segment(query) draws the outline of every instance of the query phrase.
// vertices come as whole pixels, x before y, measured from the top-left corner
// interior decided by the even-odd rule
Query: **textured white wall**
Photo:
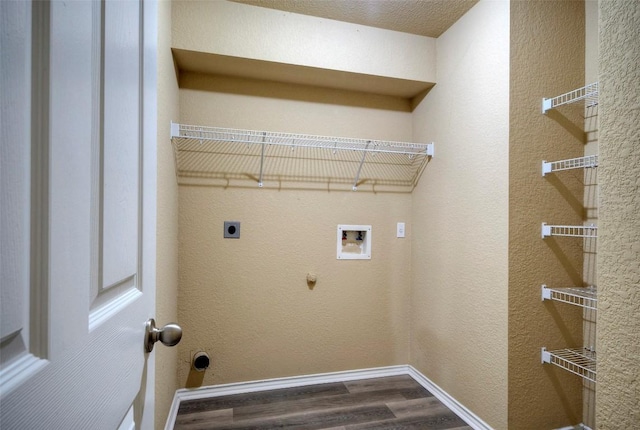
[[[600,190],[598,256],[598,316],[597,327],[598,349],[598,382],[596,396],[596,416],[597,428],[636,428],[640,422],[640,122],[640,2],[602,1],[600,5],[600,89],[599,106],[600,128],[600,155],[599,174]]]
[[[507,306],[509,91],[509,2],[481,1],[437,40],[437,84],[414,111],[414,140],[435,140],[436,156],[428,165],[413,195],[412,283],[411,364],[493,427],[506,429],[507,411]]]

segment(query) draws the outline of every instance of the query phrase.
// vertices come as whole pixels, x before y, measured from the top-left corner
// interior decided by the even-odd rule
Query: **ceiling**
[[[301,14],[408,33],[437,38],[480,0],[231,0],[236,2]]]

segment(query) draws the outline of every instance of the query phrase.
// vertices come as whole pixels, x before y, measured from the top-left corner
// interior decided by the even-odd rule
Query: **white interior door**
[[[144,352],[144,322],[153,315],[155,303],[156,60],[157,14],[154,1],[102,1],[0,2],[1,110],[2,155],[0,162],[1,194],[0,209],[1,256],[0,313],[0,429],[105,429],[153,427],[154,356]]]

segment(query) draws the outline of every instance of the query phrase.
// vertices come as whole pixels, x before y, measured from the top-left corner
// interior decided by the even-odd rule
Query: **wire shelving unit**
[[[545,285],[542,285],[541,292],[542,300],[553,300],[574,305],[588,309],[597,310],[597,294],[596,287],[592,286],[586,287],[551,288],[550,288]]]
[[[561,349],[549,351],[545,346],[541,351],[541,363],[550,363],[583,378],[583,401],[586,406],[595,403],[596,364],[596,354],[594,346],[578,348]],[[541,301],[551,300],[576,306],[582,308],[583,320],[583,333],[585,337],[585,343],[595,342],[595,338],[590,334],[592,325],[595,324],[595,313],[597,309],[597,292],[595,286],[584,287],[552,288],[541,285]],[[546,115],[549,111],[563,106],[578,102],[583,103],[576,107],[584,109],[585,115],[593,118],[597,113],[598,98],[599,86],[597,81],[555,97],[541,99],[541,112]],[[542,222],[541,235],[543,239],[553,236],[583,238],[583,252],[587,249],[595,249],[595,240],[597,236],[597,228],[594,224],[588,225],[549,225]],[[598,155],[587,155],[585,156],[555,161],[542,161],[541,172],[543,177],[549,174],[574,169],[585,169],[585,177],[593,178],[592,174],[587,174],[586,170],[598,167]],[[567,427],[558,430],[591,430],[586,424],[580,424],[575,426]],[[589,421],[595,420],[588,409],[583,418]]]
[[[415,186],[425,163],[434,156],[434,143],[418,143],[338,137],[188,125],[171,122],[171,137],[174,148],[178,177],[210,178],[249,177],[256,180],[260,188],[266,180],[325,180],[337,182],[350,182],[354,191],[364,182],[379,183],[388,185]],[[327,167],[328,162],[334,165]]]
[[[586,156],[550,162],[542,161],[542,177],[549,173],[566,170],[585,168],[593,168],[598,166],[598,155],[590,155]]]
[[[542,99],[542,113],[545,114],[548,110],[556,108],[560,106],[576,102],[584,99],[586,103],[586,107],[591,107],[598,104],[598,81],[555,97]]]
[[[547,237],[554,236],[574,237],[589,238],[597,238],[597,226],[593,225],[587,226],[577,226],[555,225],[549,225],[543,222],[541,228],[541,235],[543,239]]]
[[[564,349],[548,351],[544,346],[541,351],[541,360],[543,364],[548,363],[556,365],[589,381],[596,382],[596,352],[589,348],[580,348]]]

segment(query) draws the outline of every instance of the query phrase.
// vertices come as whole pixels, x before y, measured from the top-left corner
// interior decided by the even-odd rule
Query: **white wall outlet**
[[[239,239],[240,237],[240,222],[236,221],[225,221],[224,224],[224,238],[230,238]]]
[[[397,237],[400,238],[404,238],[405,236],[405,223],[401,222],[398,222],[397,225]]]

